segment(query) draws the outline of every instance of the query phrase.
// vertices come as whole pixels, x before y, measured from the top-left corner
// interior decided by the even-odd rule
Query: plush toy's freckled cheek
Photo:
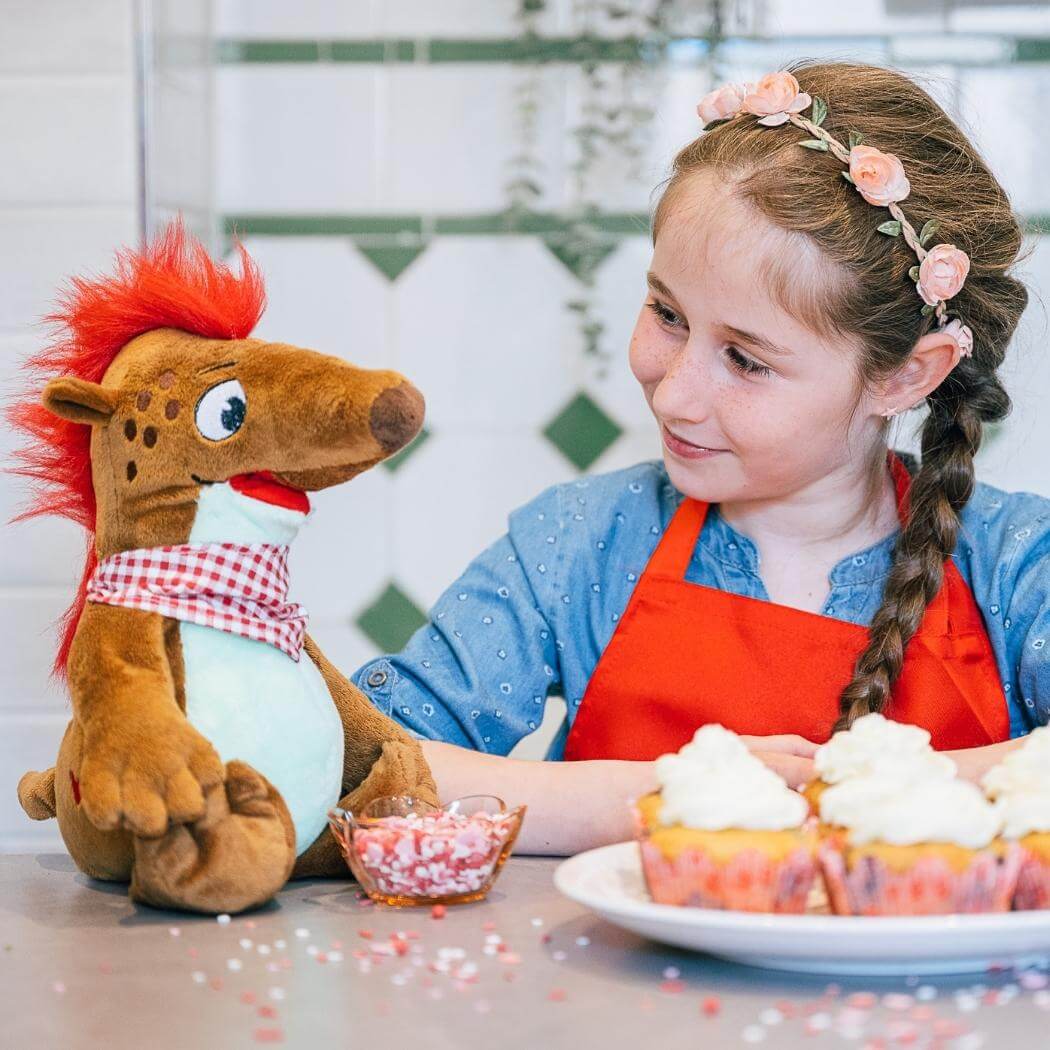
[[[143,432],[143,442],[147,448],[153,448],[157,441],[157,430],[152,426],[147,426]]]
[[[145,411],[149,407],[152,397],[151,393],[147,390],[143,390],[137,395],[136,404],[137,408],[141,411]]]
[[[163,372],[158,379],[158,384],[161,389],[169,389],[174,385],[175,379],[175,374],[171,371]]]
[[[137,429],[134,420],[129,419],[125,422],[124,431],[125,436],[128,441],[132,441],[136,438]]]
[[[129,461],[127,464],[127,479],[129,482],[134,480],[137,474],[137,467],[134,461]]]
[[[179,413],[181,406],[178,400],[172,399],[167,402],[165,408],[165,417],[169,420],[174,420]]]

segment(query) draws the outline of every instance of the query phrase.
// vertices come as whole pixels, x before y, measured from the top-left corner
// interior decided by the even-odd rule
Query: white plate
[[[645,886],[637,843],[625,842],[584,852],[562,862],[553,873],[557,890],[614,924],[660,942],[704,952],[746,965],[810,973],[889,975],[975,972],[986,970],[989,965],[1008,965],[1026,957],[1050,953],[1050,910],[993,914],[905,917],[855,917],[815,914],[793,915],[762,914],[657,904],[651,901]]]

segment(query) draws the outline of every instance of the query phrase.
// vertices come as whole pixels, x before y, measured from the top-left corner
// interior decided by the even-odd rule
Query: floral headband
[[[924,316],[935,312],[939,330],[947,332],[956,340],[964,357],[972,355],[973,331],[957,317],[949,321],[945,302],[961,290],[971,265],[967,254],[952,244],[939,244],[928,250],[925,246],[939,228],[938,220],[930,219],[917,234],[897,204],[910,194],[910,183],[897,156],[862,144],[861,134],[849,132],[849,150],[820,126],[828,114],[825,101],[801,91],[797,79],[789,72],[769,72],[754,83],[728,83],[706,94],[696,108],[706,132],[711,124],[729,120],[741,114],[759,115],[758,124],[775,127],[788,121],[816,136],[797,143],[806,148],[832,153],[850,168],[840,173],[870,204],[888,208],[893,218],[876,227],[879,232],[893,237],[902,235],[920,261],[908,272],[925,304],[920,311]],[[812,105],[810,120],[797,115]]]

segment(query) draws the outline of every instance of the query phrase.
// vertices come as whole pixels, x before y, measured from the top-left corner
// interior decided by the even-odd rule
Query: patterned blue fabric
[[[548,694],[565,696],[568,717],[545,757],[558,760],[590,677],[645,566],[682,497],[669,480],[660,459],[552,486],[510,514],[508,532],[476,557],[429,611],[430,621],[415,633],[401,652],[369,660],[352,678],[377,706],[419,738],[443,740],[490,753],[507,754],[516,743],[539,726]],[[1011,735],[1019,737],[1050,718],[1050,499],[1026,492],[1009,493],[979,482],[962,516],[963,525],[953,558],[975,597],[994,648],[1009,707]],[[769,600],[759,574],[758,549],[711,506],[684,579],[742,595]],[[867,626],[880,603],[897,533],[840,561],[830,573],[831,588],[821,614]]]

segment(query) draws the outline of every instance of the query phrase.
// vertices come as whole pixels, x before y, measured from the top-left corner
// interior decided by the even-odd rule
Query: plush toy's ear
[[[116,406],[117,392],[91,382],[74,377],[53,378],[44,388],[42,399],[44,407],[54,414],[69,421],[94,425],[103,425],[108,422]]]

